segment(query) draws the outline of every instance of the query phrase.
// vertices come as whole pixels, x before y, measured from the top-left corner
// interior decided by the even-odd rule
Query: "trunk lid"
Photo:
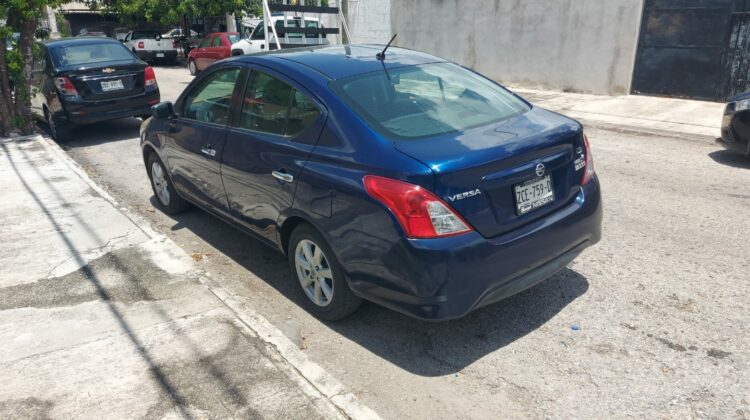
[[[130,61],[128,62],[112,62],[98,63],[94,67],[72,70],[64,72],[71,81],[82,98],[89,100],[103,100],[131,96],[144,92],[144,70],[146,66],[138,62]]]
[[[394,141],[396,149],[422,162],[432,169],[435,175],[434,192],[443,199],[463,217],[484,237],[495,237],[550,214],[571,202],[579,191],[584,170],[575,168],[585,150],[580,124],[560,115],[535,107],[529,111],[495,124],[448,135],[423,139]],[[547,175],[551,176],[554,201],[523,214],[517,213],[515,186],[536,179],[542,180]],[[545,168],[541,178],[536,171],[540,162]]]

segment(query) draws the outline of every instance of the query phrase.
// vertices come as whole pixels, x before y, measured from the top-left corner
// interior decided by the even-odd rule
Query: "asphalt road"
[[[221,285],[248,298],[260,313],[305,346],[310,357],[341,381],[365,403],[386,418],[587,417],[675,417],[750,418],[750,224],[750,163],[721,150],[711,143],[587,128],[598,174],[603,185],[605,209],[603,241],[580,256],[572,266],[531,290],[449,323],[420,322],[367,303],[355,316],[336,324],[321,323],[301,309],[292,297],[293,284],[283,257],[235,229],[197,209],[173,218],[154,210],[152,194],[137,143],[139,120],[129,119],[89,126],[76,131],[77,140],[66,145],[67,152],[119,200],[148,219],[157,230],[170,235]],[[185,68],[158,68],[157,75],[164,99],[174,99],[191,79]]]

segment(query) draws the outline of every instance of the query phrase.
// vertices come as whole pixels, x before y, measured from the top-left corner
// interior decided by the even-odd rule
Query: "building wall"
[[[463,64],[504,83],[555,89],[610,94],[627,94],[630,88],[644,0],[412,0],[406,1],[392,0],[390,6],[391,28],[398,36],[395,43],[400,46],[425,51]],[[378,10],[382,0],[361,0],[356,3],[373,3],[369,7]],[[376,28],[362,35],[366,38],[382,30],[379,22],[374,20]]]
[[[391,0],[344,0],[344,9],[347,14],[347,22],[349,27],[351,38],[351,43],[368,43],[383,44],[387,43],[392,35],[391,28]],[[398,0],[393,3],[398,3]]]

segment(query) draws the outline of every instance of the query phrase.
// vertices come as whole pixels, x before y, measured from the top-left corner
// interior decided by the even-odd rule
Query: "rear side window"
[[[278,135],[295,136],[314,123],[321,113],[316,105],[304,94],[298,91],[288,84],[263,72],[253,71],[245,95],[241,112],[240,127],[255,131]]]
[[[112,61],[134,60],[135,58],[131,52],[124,46],[120,43],[103,43],[81,44],[76,44],[56,46],[50,48],[50,52],[52,60],[56,67],[76,65],[84,65],[101,62]]]
[[[222,45],[222,41],[221,37],[214,37],[211,46],[214,47],[219,47]]]
[[[185,101],[183,117],[189,119],[204,122],[224,125],[228,123],[230,114],[230,106],[233,93],[240,72],[239,68],[221,70],[217,71],[209,76],[197,87],[188,95]]]
[[[437,63],[378,71],[335,81],[330,86],[348,105],[374,129],[387,137],[402,139],[412,139],[458,132],[500,121],[529,110],[528,105],[503,88],[480,76],[459,66],[448,63]]]
[[[298,134],[311,125],[317,120],[320,115],[320,112],[316,105],[304,94],[296,90],[294,90],[291,103],[286,131],[286,135],[293,136]]]
[[[133,34],[132,39],[159,39],[162,35],[158,32],[154,31],[134,31]]]

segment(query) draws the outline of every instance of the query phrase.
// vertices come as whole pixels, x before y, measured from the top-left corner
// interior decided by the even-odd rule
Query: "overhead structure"
[[[344,15],[337,2],[321,0],[263,0],[263,23],[266,27],[264,32],[266,44],[269,50],[297,47],[309,45],[323,45],[329,43],[327,35],[337,35],[339,43],[350,39],[349,32]],[[324,27],[324,21],[335,22],[335,27]],[[324,16],[333,16],[333,19],[325,19]]]

